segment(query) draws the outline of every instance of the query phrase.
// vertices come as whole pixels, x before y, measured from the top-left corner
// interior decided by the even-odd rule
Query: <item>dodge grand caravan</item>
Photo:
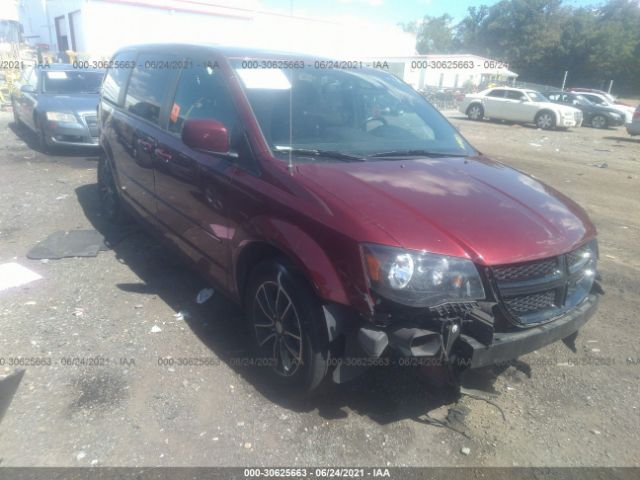
[[[307,57],[272,52],[191,45],[151,45],[126,48],[116,53],[103,83],[99,114],[101,147],[98,181],[104,215],[117,222],[132,214],[176,248],[212,284],[244,308],[254,348],[274,381],[291,388],[312,391],[327,377],[343,383],[366,366],[390,360],[434,361],[454,372],[504,362],[561,339],[571,347],[579,329],[594,314],[601,290],[595,276],[598,253],[595,229],[582,208],[556,190],[475,150],[437,110],[401,80],[383,71]]]

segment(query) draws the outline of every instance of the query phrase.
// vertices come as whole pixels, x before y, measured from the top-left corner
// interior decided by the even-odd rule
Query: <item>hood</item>
[[[99,94],[80,94],[58,95],[40,94],[37,99],[37,108],[40,112],[51,111],[61,111],[84,112],[91,111],[96,113],[99,100]]]
[[[467,158],[411,159],[358,163],[297,164],[297,172],[305,177],[305,183],[327,202],[348,212],[353,223],[374,224],[388,235],[390,244],[407,248],[470,258],[479,264],[494,265],[544,258],[569,251],[597,233],[583,210],[567,197],[531,177],[500,163],[481,157]],[[372,241],[368,237],[357,241]]]

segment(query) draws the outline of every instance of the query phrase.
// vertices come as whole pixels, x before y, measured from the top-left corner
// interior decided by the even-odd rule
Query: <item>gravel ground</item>
[[[353,383],[335,388],[314,401],[296,402],[268,389],[257,370],[236,365],[232,360],[246,354],[239,310],[217,295],[201,306],[194,301],[205,282],[175,261],[172,255],[138,228],[114,230],[98,216],[95,177],[96,158],[84,153],[43,154],[33,150],[30,136],[13,126],[10,114],[0,113],[0,263],[19,262],[44,278],[0,293],[0,374],[10,374],[15,368],[7,364],[15,358],[31,359],[12,403],[0,424],[0,463],[5,466],[243,466],[247,465],[540,466],[636,466],[640,458],[638,310],[640,306],[640,141],[629,138],[623,129],[601,131],[585,128],[563,132],[543,132],[533,128],[488,122],[474,123],[454,114],[451,120],[471,142],[487,155],[530,173],[574,198],[585,207],[600,231],[601,269],[606,293],[598,313],[578,337],[576,355],[560,343],[525,356],[503,369],[488,369],[467,375],[462,396],[436,386],[425,373],[408,369],[374,369]],[[33,261],[24,256],[31,247],[55,231],[96,228],[114,241],[113,249],[91,258]],[[159,366],[158,358],[205,357],[207,366]],[[95,358],[93,365],[66,365],[69,357]]]

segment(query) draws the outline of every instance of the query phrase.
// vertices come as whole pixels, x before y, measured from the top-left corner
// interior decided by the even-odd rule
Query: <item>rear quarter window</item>
[[[112,60],[112,65],[107,72],[101,90],[102,98],[114,104],[119,104],[121,92],[135,63],[135,52],[123,52],[116,55]]]

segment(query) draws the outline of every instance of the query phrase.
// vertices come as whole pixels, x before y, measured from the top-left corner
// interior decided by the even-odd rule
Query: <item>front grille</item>
[[[543,277],[551,275],[558,269],[558,263],[557,258],[545,259],[547,260],[495,267],[493,271],[496,280],[501,281],[506,281],[525,280]]]
[[[505,299],[505,304],[508,310],[518,315],[553,307],[555,298],[555,290],[548,290],[548,291],[532,294],[513,297]]]
[[[532,325],[549,321],[565,313],[579,304],[588,296],[595,274],[597,254],[597,244],[593,241],[566,254],[558,256],[530,262],[497,266],[490,269],[501,303],[511,320],[515,323],[523,325]]]

